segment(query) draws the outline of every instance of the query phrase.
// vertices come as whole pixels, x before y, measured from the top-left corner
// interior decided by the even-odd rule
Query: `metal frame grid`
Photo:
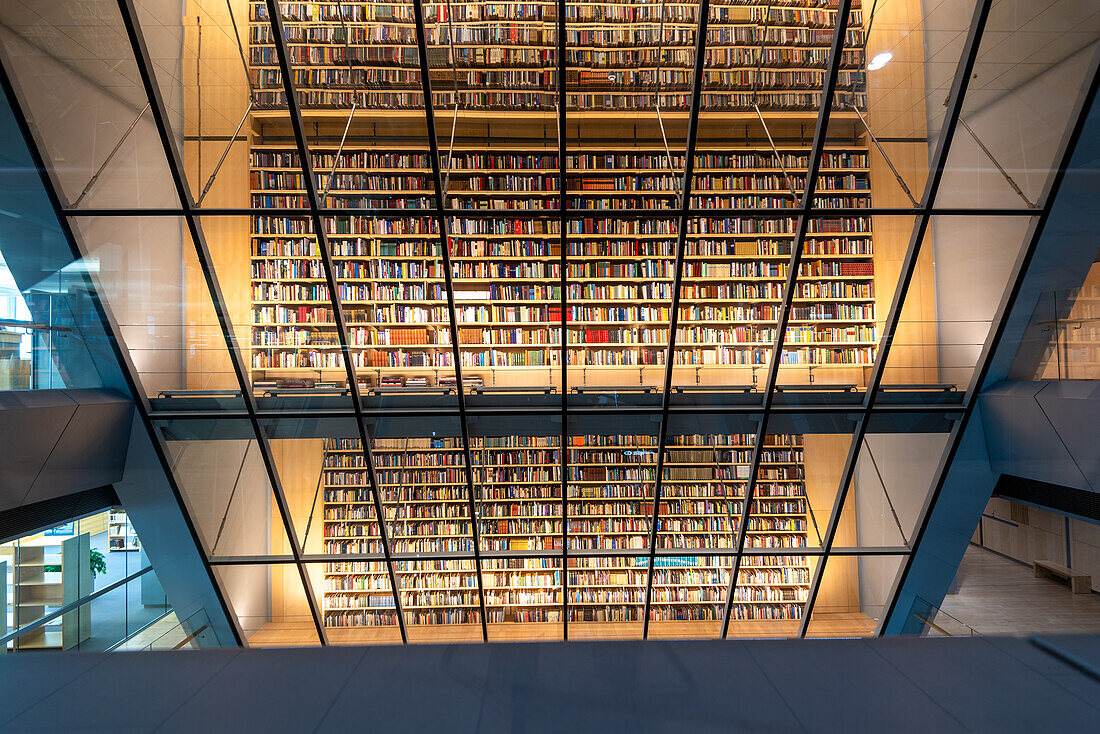
[[[824,569],[832,556],[900,556],[904,559],[888,604],[893,607],[964,427],[975,406],[975,397],[1049,210],[1062,173],[1058,173],[1038,207],[1009,209],[965,209],[934,207],[992,0],[978,0],[955,76],[929,176],[919,203],[912,207],[818,208],[812,201],[832,113],[852,0],[839,0],[803,195],[794,208],[700,209],[690,206],[710,0],[700,0],[680,207],[660,211],[571,209],[566,181],[567,109],[566,0],[557,0],[557,137],[560,191],[557,210],[507,211],[508,219],[558,219],[561,256],[561,402],[553,408],[467,406],[463,386],[447,223],[449,217],[490,218],[502,216],[495,210],[450,210],[446,206],[421,0],[412,0],[435,204],[404,216],[434,218],[444,267],[457,393],[453,409],[377,409],[364,406],[354,371],[333,262],[323,224],[325,216],[393,216],[395,210],[363,208],[333,209],[321,205],[277,0],[266,1],[309,207],[305,209],[201,208],[192,197],[132,0],[118,0],[118,7],[180,202],[179,209],[93,209],[68,206],[47,167],[8,73],[0,68],[0,80],[49,191],[75,258],[83,251],[66,217],[179,217],[186,221],[243,398],[243,410],[154,412],[141,390],[137,374],[104,302],[95,299],[145,424],[198,548],[202,548],[172,472],[165,443],[155,423],[161,420],[248,419],[261,454],[286,536],[291,544],[291,556],[203,558],[215,587],[213,568],[222,565],[294,565],[298,568],[320,644],[329,644],[305,564],[333,560],[385,562],[390,581],[402,643],[409,643],[394,564],[406,560],[469,560],[475,562],[482,636],[488,641],[482,560],[536,558],[561,559],[562,635],[569,639],[569,558],[648,557],[641,636],[648,637],[652,586],[657,556],[682,554],[682,550],[657,548],[669,417],[680,414],[743,414],[759,417],[735,548],[703,549],[706,555],[732,558],[729,587],[724,600],[720,636],[725,639],[768,425],[771,415],[821,413],[859,415],[821,548],[798,548],[798,555],[820,557],[802,613],[799,636],[806,636]],[[351,394],[350,409],[265,410],[256,405],[199,217],[258,214],[309,219],[318,243]],[[585,215],[608,219],[677,218],[675,270],[661,407],[593,407],[568,405],[567,222]],[[762,402],[740,406],[672,406],[673,359],[687,227],[694,217],[770,216],[798,217]],[[915,223],[867,387],[859,404],[775,405],[775,395],[783,344],[810,218],[828,216],[914,215]],[[931,216],[1035,217],[1031,238],[1015,270],[961,405],[876,405],[884,368]],[[267,418],[355,418],[380,532],[381,553],[306,556],[297,538],[267,435],[259,420]],[[392,550],[378,488],[368,418],[403,416],[451,416],[460,422],[471,528],[469,552],[396,553]],[[469,425],[471,415],[556,415],[562,422],[560,443],[562,548],[559,552],[483,551],[480,546]],[[661,415],[648,549],[582,550],[568,547],[569,417],[588,414],[656,414]],[[840,515],[871,416],[892,413],[940,413],[956,420],[913,539],[904,548],[833,548]],[[1098,84],[1094,78],[1063,151],[1058,170],[1063,172]],[[792,548],[753,550],[752,555],[790,555]]]

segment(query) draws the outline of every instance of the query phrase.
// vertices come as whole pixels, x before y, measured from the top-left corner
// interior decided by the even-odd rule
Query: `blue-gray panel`
[[[995,638],[907,639],[817,641],[540,643],[283,650],[198,651],[189,653],[73,654],[0,656],[0,674],[11,709],[0,709],[0,731],[262,731],[268,733],[317,731],[450,732],[693,732],[918,732],[1093,731],[1100,712],[1097,680],[1027,641]],[[1082,659],[1094,661],[1100,638],[1062,637],[1048,642]]]
[[[0,465],[5,469],[0,474],[0,511],[109,484],[122,477],[133,411],[133,402],[113,390],[89,389],[85,390],[32,390],[0,393]]]
[[[18,391],[14,392],[0,392],[0,467],[0,511],[22,505],[41,469],[76,410],[76,403],[61,391]]]
[[[113,483],[122,477],[134,412],[133,402],[109,390],[65,391],[75,401],[77,407],[65,430],[59,438],[24,501],[34,502],[52,498],[72,491]]]
[[[983,392],[978,401],[978,409],[982,415],[991,466],[995,472],[1030,478],[1081,489],[1088,488],[1088,481],[1059,437],[1039,402],[1039,396],[1049,384],[1041,382],[1002,382]]]

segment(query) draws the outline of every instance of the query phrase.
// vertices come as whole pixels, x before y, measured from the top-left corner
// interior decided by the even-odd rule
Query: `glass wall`
[[[120,507],[83,517],[0,545],[0,570],[3,616],[0,633],[4,646],[0,651],[20,652],[44,650],[99,651],[114,649],[141,649],[154,644],[174,629],[181,645],[191,645],[196,638],[184,640],[193,630],[177,619],[126,514]],[[206,629],[197,634],[211,634]]]
[[[930,490],[1004,319],[1095,69],[1100,15],[1043,1],[1028,15],[1009,2],[903,0],[713,4],[626,2],[607,7],[550,1],[504,5],[410,2],[303,3],[201,0],[106,7],[85,23],[82,2],[54,2],[50,12],[0,10],[0,54],[62,210],[78,267],[101,298],[162,440],[204,553],[244,637],[255,646],[535,639],[873,635],[926,517]],[[1051,331],[1089,332],[1063,298]]]

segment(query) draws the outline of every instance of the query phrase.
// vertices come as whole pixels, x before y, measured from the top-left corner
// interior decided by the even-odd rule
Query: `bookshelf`
[[[641,620],[648,563],[647,543],[656,467],[655,435],[590,435],[570,437],[568,514],[570,550],[638,549],[638,555],[610,558],[570,556],[567,567],[571,622],[628,622]],[[682,435],[670,441],[657,536],[658,548],[678,555],[661,554],[656,561],[650,618],[661,621],[711,621],[719,619],[729,581],[730,559],[705,554],[708,549],[734,547],[750,465],[752,435]],[[758,485],[746,530],[748,548],[791,548],[790,555],[756,556],[742,564],[731,614],[735,620],[798,620],[810,581],[807,559],[798,552],[807,546],[807,509],[801,435],[767,435]],[[482,550],[560,551],[562,538],[561,460],[557,437],[476,437],[472,447],[476,510]],[[394,551],[404,553],[471,550],[471,524],[460,445],[452,438],[375,439],[373,446],[385,520]],[[361,447],[356,439],[324,440],[323,502],[325,553],[381,553],[378,527],[363,474]],[[561,622],[562,567],[557,559],[522,558],[483,560],[487,623]],[[473,561],[397,561],[402,606],[410,625],[474,624],[480,621]],[[325,563],[322,606],[326,627],[339,628],[396,625],[394,600],[384,564],[370,560]]]
[[[522,3],[424,3],[424,15],[429,67],[436,107],[450,107],[456,102],[470,110],[553,111],[557,69],[557,3],[553,0]],[[622,1],[607,4],[566,4],[567,106],[578,111],[653,111],[658,79],[662,109],[685,109],[689,103],[698,5],[688,2],[666,2],[662,19],[660,2]],[[413,11],[410,4],[364,0],[352,2],[281,3],[294,79],[303,106],[313,108],[349,108],[354,101],[362,108],[414,109],[422,105]],[[746,111],[755,101],[768,111],[817,109],[835,18],[835,2],[809,4],[802,0],[768,3],[751,0],[715,0],[710,7],[705,85],[700,107],[712,111]],[[249,11],[250,64],[260,106],[270,109],[286,106],[266,4],[252,1]],[[858,3],[850,18],[838,86],[864,106],[862,58],[863,14]]]
[[[135,551],[140,550],[140,542],[125,512],[112,510],[109,514],[108,525],[108,546],[110,551]]]
[[[560,382],[560,239],[556,220],[508,220],[507,210],[557,207],[558,156],[544,149],[494,146],[458,148],[442,162],[449,174],[448,207],[501,210],[500,218],[449,218],[460,353],[464,374],[485,384],[509,384],[509,378],[552,384]],[[417,214],[433,201],[426,153],[410,147],[345,148],[336,162],[336,147],[311,149],[321,191],[335,162],[336,174],[325,203],[330,207],[393,206],[406,210],[391,217],[336,216],[325,219],[356,369],[368,384],[402,384],[411,376],[435,386],[453,372],[442,253],[431,219]],[[618,384],[600,370],[664,364],[676,237],[673,219],[610,220],[598,217],[607,208],[667,209],[675,199],[664,151],[637,145],[568,151],[568,185],[574,206],[591,208],[567,223],[568,358],[574,384]],[[675,364],[707,370],[762,366],[769,357],[796,223],[795,217],[698,218],[687,235]],[[256,215],[252,221],[252,366],[254,380],[339,377],[343,367],[317,244],[306,219]],[[876,339],[873,236],[871,217],[821,217],[811,221],[781,362],[809,366],[870,366]],[[791,204],[770,149],[730,147],[697,155],[693,200],[697,207],[777,207]],[[291,170],[297,153],[283,146],[253,145],[251,159],[252,204],[258,207],[304,206],[302,174]],[[871,194],[865,149],[829,146],[817,191],[823,205],[866,208]],[[797,185],[803,184],[808,148],[786,148],[781,152]]]

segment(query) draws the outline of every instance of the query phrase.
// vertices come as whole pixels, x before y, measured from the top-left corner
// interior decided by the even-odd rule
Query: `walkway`
[[[1100,593],[1072,595],[1068,587],[1052,580],[1035,578],[1032,569],[972,544],[967,550],[959,570],[959,592],[945,597],[940,609],[983,635],[1006,635],[1100,633]]]

